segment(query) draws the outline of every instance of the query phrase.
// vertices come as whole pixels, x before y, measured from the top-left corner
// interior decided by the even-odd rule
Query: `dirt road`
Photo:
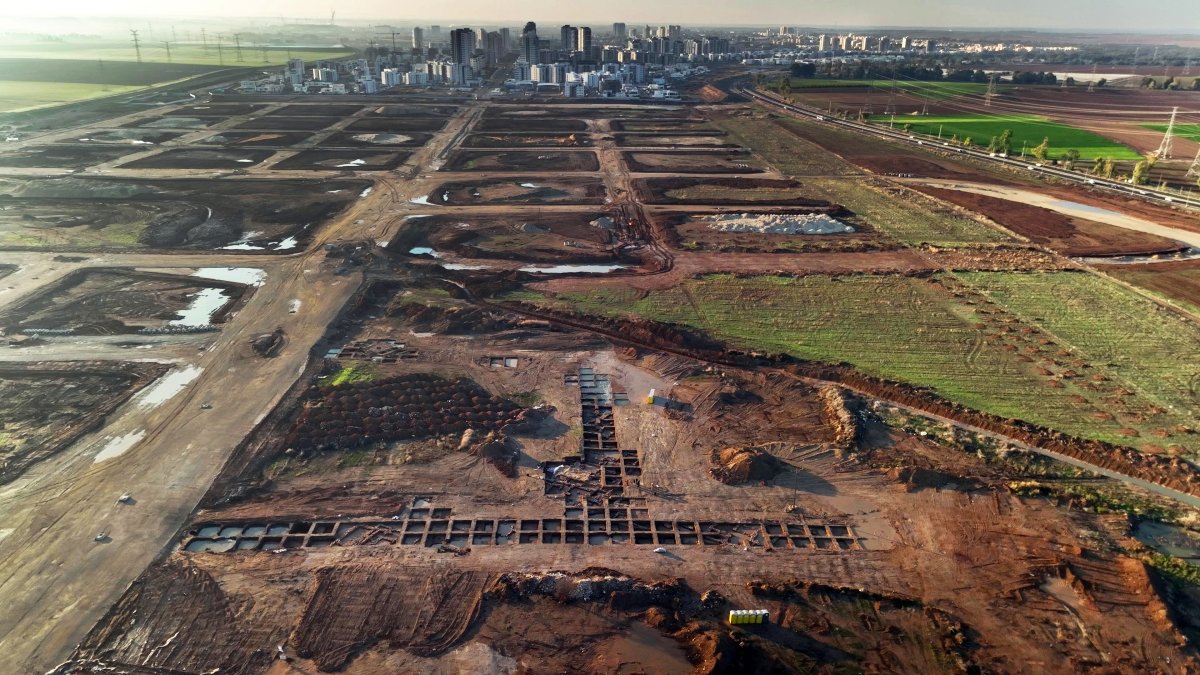
[[[1194,247],[1200,247],[1200,233],[1168,226],[1127,214],[1069,201],[1034,191],[1010,187],[950,180],[921,179],[897,179],[898,182],[919,184],[967,192],[1019,202],[1044,208],[1078,218],[1096,221],[1127,229],[1174,239]]]
[[[9,304],[78,268],[95,267],[174,269],[186,274],[199,267],[249,267],[263,270],[266,277],[245,306],[230,319],[215,340],[208,336],[162,341],[136,354],[138,358],[168,362],[192,379],[177,394],[154,406],[136,397],[112,415],[108,424],[0,491],[0,592],[7,603],[0,622],[0,671],[15,673],[41,673],[64,661],[85,633],[171,540],[236,447],[303,372],[315,344],[361,282],[361,274],[335,275],[331,264],[323,264],[325,243],[360,240],[388,227],[397,205],[409,203],[411,188],[389,173],[376,175],[379,183],[336,221],[322,229],[307,252],[292,256],[135,253],[90,256],[78,262],[54,261],[54,253],[22,253],[9,256],[19,269],[0,283],[0,306]],[[29,354],[64,360],[130,357],[130,353],[98,340],[80,339],[74,350],[69,341],[55,341]],[[414,174],[424,171],[462,127],[469,108],[409,161]],[[283,328],[288,342],[275,358],[258,357],[247,343],[253,336]],[[122,494],[132,495],[132,504],[117,503]]]

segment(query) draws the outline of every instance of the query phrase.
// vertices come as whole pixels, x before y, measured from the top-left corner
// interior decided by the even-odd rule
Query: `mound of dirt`
[[[735,448],[731,447],[718,452],[714,451],[710,473],[714,478],[727,484],[737,484],[752,481],[769,480],[778,474],[783,468],[782,462],[772,455],[759,448],[751,447]]]
[[[517,461],[519,457],[519,453],[509,446],[507,437],[503,433],[490,432],[477,442],[474,442],[474,429],[469,429],[463,435],[463,443],[469,445],[469,451],[471,455],[483,458],[503,474],[511,478],[517,477]]]

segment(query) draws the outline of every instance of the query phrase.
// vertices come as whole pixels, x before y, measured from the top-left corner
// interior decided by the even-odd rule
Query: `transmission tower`
[[[989,78],[989,84],[985,96],[985,107],[991,107],[993,98],[995,94],[995,74],[993,73]]]
[[[1157,159],[1170,159],[1171,155],[1175,122],[1178,108],[1174,107],[1162,141],[1159,147],[1152,155]]]
[[[130,32],[132,36],[132,42],[135,49],[136,59],[138,63],[142,62],[140,51],[140,44],[138,35],[139,31],[130,28]]]
[[[1097,68],[1097,64],[1093,64],[1092,75],[1088,85],[1087,92],[1094,92],[1095,88]]]
[[[172,63],[172,59],[170,45],[170,41],[163,41],[161,44],[163,45],[166,51],[166,55],[168,63]]]
[[[206,32],[204,28],[200,28],[203,52],[206,56],[209,52],[209,50],[206,36]]]
[[[236,61],[241,62],[243,61],[242,54],[240,48],[240,34],[234,34]]]
[[[1185,177],[1188,178],[1200,178],[1200,151],[1199,149]]]

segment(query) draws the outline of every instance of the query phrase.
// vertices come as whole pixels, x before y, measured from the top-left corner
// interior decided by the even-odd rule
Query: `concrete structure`
[[[412,48],[419,51],[425,49],[424,32],[422,27],[414,27],[412,30]]]
[[[617,44],[623,45],[628,36],[626,24],[624,23],[614,23],[612,26],[612,33]]]

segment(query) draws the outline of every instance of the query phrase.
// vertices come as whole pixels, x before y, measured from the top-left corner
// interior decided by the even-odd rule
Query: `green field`
[[[1175,124],[1173,132],[1176,136],[1190,140],[1194,142],[1200,142],[1200,123],[1195,123],[1191,124]],[[1165,133],[1167,124],[1147,124],[1142,127],[1162,133]]]
[[[138,90],[138,86],[60,82],[39,82],[0,80],[0,113],[21,111],[44,106],[84,100]]]
[[[169,60],[166,48],[159,42],[148,42],[141,47],[142,61],[146,63],[166,63],[232,67],[255,67],[286,64],[289,58],[301,58],[307,61],[348,58],[354,51],[344,48],[307,48],[293,49],[251,46],[243,43],[240,62],[231,40],[223,43],[219,52],[215,40],[209,40],[208,49],[199,44],[171,44]],[[49,60],[59,59],[97,61],[137,61],[137,55],[129,41],[83,42],[68,42],[0,44],[0,58],[15,58]]]
[[[1195,345],[1200,344],[1200,328],[1158,311],[1152,303],[1100,277],[1079,273],[975,273],[930,279],[876,275],[737,278],[720,274],[687,280],[680,286],[641,297],[632,288],[601,285],[587,292],[565,293],[539,301],[603,315],[636,316],[689,326],[743,348],[779,352],[830,363],[847,362],[870,374],[932,388],[948,399],[1001,416],[1027,420],[1083,437],[1142,447],[1167,448],[1175,444],[1194,456],[1200,451],[1200,439],[1176,429],[1177,425],[1198,426],[1189,380],[1200,375]]]
[[[1092,160],[1102,156],[1118,160],[1139,160],[1143,157],[1133,149],[1090,132],[1031,115],[995,115],[969,114],[950,116],[899,116],[894,118],[895,126],[910,125],[913,132],[942,137],[946,141],[955,136],[961,141],[970,138],[975,146],[986,147],[993,136],[1000,136],[1006,129],[1013,132],[1013,156],[1019,155],[1023,143],[1030,149],[1040,144],[1045,137],[1050,139],[1048,158],[1060,159],[1065,151],[1073,148],[1079,152],[1081,160]],[[877,115],[871,118],[875,123],[890,124],[893,118]]]
[[[806,89],[825,88],[855,88],[896,89],[905,93],[915,95],[932,100],[943,100],[966,94],[983,94],[987,89],[987,85],[967,82],[895,81],[886,79],[864,80],[853,80],[792,78],[791,87],[793,91]],[[777,86],[772,84],[770,88],[777,90]]]

